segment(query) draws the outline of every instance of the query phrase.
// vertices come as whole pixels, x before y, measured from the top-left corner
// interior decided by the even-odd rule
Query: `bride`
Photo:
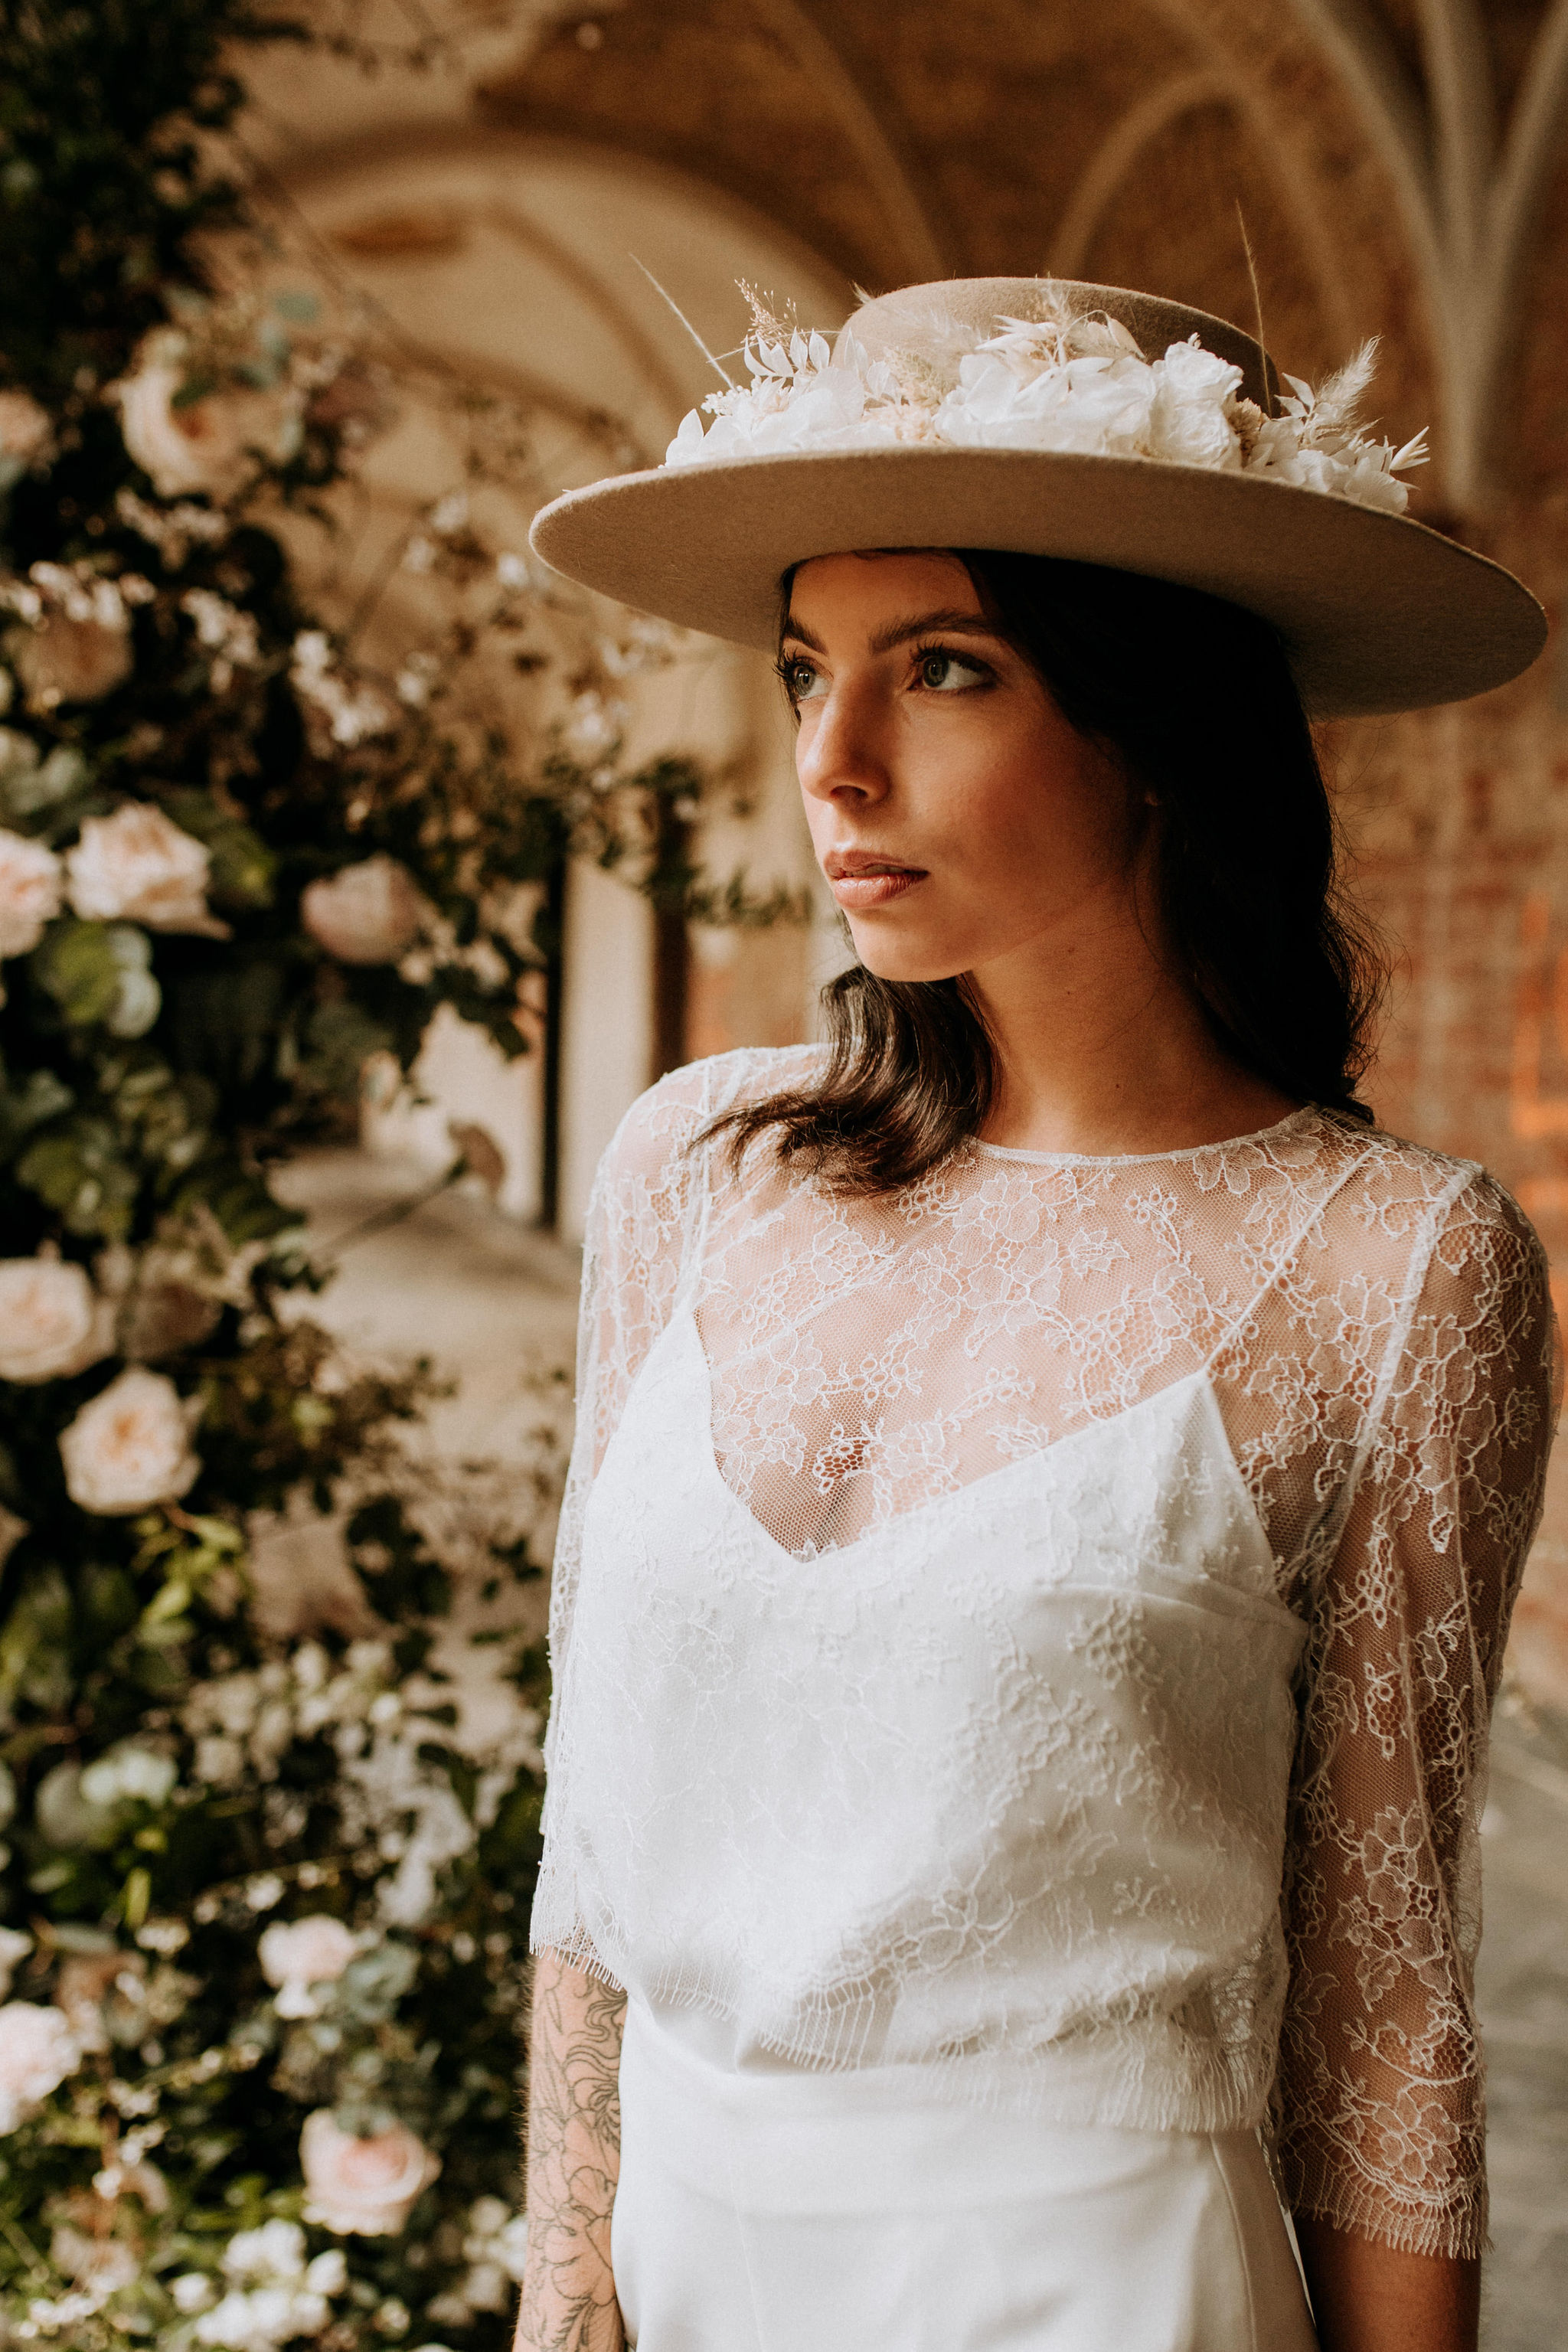
[[[663,468],[571,493],[539,519],[535,545],[555,567],[647,611],[776,650],[813,844],[858,957],[826,992],[826,1045],[727,1055],[666,1077],[629,1112],[599,1171],[584,1274],[578,1430],[552,1599],[555,1708],[534,1949],[523,2352],[1472,2352],[1487,2199],[1473,1975],[1486,1726],[1552,1429],[1550,1316],[1542,1253],[1517,1207],[1483,1171],[1382,1133],[1358,1096],[1380,974],[1336,887],[1333,827],[1305,713],[1398,709],[1481,690],[1534,656],[1541,615],[1510,575],[1404,518],[1398,453],[1355,425],[1365,365],[1284,402],[1259,346],[1205,314],[1111,289],[1008,279],[912,289],[866,306],[836,346],[763,324],[752,379],[685,423]]]

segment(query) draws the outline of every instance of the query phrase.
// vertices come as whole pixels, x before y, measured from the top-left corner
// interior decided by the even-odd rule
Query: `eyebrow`
[[[943,609],[889,622],[872,635],[869,650],[878,655],[908,641],[937,631],[973,635],[997,639],[1000,632],[981,614],[960,609]],[[826,654],[826,648],[814,633],[801,624],[792,613],[786,617],[782,633],[784,639],[794,639],[813,651]]]

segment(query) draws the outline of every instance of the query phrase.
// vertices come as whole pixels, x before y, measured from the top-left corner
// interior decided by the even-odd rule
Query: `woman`
[[[830,1046],[732,1055],[675,1073],[634,1107],[604,1162],[590,1223],[577,1451],[558,1563],[546,1858],[536,1910],[528,2261],[519,2345],[653,2352],[1464,2352],[1474,2346],[1485,2180],[1471,1978],[1485,1727],[1551,1430],[1548,1294],[1530,1227],[1482,1171],[1380,1134],[1356,1096],[1377,975],[1334,893],[1332,825],[1303,711],[1394,708],[1495,684],[1539,649],[1540,615],[1509,576],[1403,519],[1398,454],[1354,427],[1355,376],[1282,406],[1259,347],[1216,320],[1110,289],[988,281],[909,290],[865,307],[837,347],[763,332],[751,386],[684,425],[663,470],[574,493],[539,520],[541,552],[594,587],[744,641],[774,631],[812,839],[859,960],[829,991]],[[1294,2212],[1310,2315],[1275,2183]]]

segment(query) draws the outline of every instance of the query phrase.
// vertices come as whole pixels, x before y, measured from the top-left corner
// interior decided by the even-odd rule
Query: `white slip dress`
[[[1425,2254],[1473,2255],[1486,2235],[1481,2075],[1472,2003],[1487,1721],[1511,1601],[1537,1514],[1552,1402],[1545,1261],[1517,1209],[1478,1171],[1314,1110],[1203,1151],[1099,1161],[970,1148],[899,1195],[845,1201],[757,1154],[738,1164],[702,1131],[727,1104],[813,1075],[816,1048],[724,1057],[671,1075],[634,1108],[604,1160],[589,1214],[574,1450],[555,1563],[544,1850],[530,1939],[626,1990],[621,2151],[610,2255],[635,2352],[1310,2352],[1312,2328],[1272,2169],[1293,2210]]]
[[[1229,1454],[1204,1374],[960,1490],[908,1521],[805,1562],[783,1554],[727,1487],[711,1455],[706,1366],[695,1318],[680,1312],[654,1348],[600,1474],[601,1510],[636,1500],[644,1533],[628,1577],[595,1578],[577,1597],[583,1655],[644,1654],[643,1704],[605,1773],[648,1776],[660,1799],[628,1835],[660,1838],[659,1958],[650,1938],[637,1957],[621,2066],[622,2141],[611,2256],[629,2343],[640,2352],[1307,2352],[1316,2342],[1284,2220],[1255,2129],[1171,2130],[1058,2118],[1116,2106],[1117,2059],[1099,2033],[1056,2031],[1017,2105],[1023,2063],[981,2050],[938,2063],[876,2062],[898,2036],[878,1997],[840,2004],[858,2063],[826,2069],[782,2058],[763,2038],[679,1997],[702,1942],[706,1854],[727,1848],[737,1797],[768,1858],[773,1937],[786,1906],[858,1909],[880,1877],[889,1901],[945,1851],[1005,1918],[1032,1870],[1084,1896],[1079,1937],[1059,1940],[1060,1998],[1086,2029],[1099,2006],[1097,1946],[1137,1941],[1137,1874],[1154,1934],[1139,1973],[1156,1993],[1169,2064],[1190,2084],[1209,2055],[1184,2049],[1183,2003],[1227,1936],[1240,1958],[1268,1940],[1276,1903],[1293,1719],[1289,1686],[1303,1629],[1274,1594],[1272,1557]],[[863,1779],[847,1806],[838,1779],[843,1725],[791,1633],[814,1644],[836,1590],[879,1595],[861,1630],[900,1629],[879,1675],[851,1644]],[[973,1743],[997,1690],[1009,1699],[996,1731],[1034,1769],[986,1775],[1011,1798],[984,1822],[897,1795],[900,1780],[932,1783],[945,1745],[963,1779],[986,1768]],[[754,1759],[749,1786],[700,1787],[705,1739],[691,1719],[689,1661],[718,1642],[736,1671],[706,1700],[718,1752]],[[1060,1723],[1117,1761],[1096,1803],[1055,1803],[1047,1760]],[[1152,1730],[1204,1797],[1171,1803],[1171,1774],[1139,1770]],[[782,1789],[802,1811],[787,1856],[760,1817]],[[1152,1655],[1142,1681],[1120,1671],[1131,1625]],[[606,1885],[630,1883],[618,1867],[604,1815],[598,1860]],[[938,1654],[964,1671],[922,1676],[917,1661]],[[1171,1948],[1171,1919],[1185,1911],[1195,1939]]]

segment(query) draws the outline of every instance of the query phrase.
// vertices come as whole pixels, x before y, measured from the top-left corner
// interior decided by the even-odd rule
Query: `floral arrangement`
[[[0,194],[8,263],[0,338],[0,2339],[96,2352],[501,2347],[526,2230],[518,2214],[521,1974],[538,1838],[543,1660],[518,1612],[553,1507],[554,1454],[452,1496],[403,1441],[430,1384],[350,1363],[305,1310],[321,1279],[272,1177],[289,1150],[352,1119],[367,1056],[406,1075],[439,1004],[524,1052],[550,960],[549,884],[568,855],[594,856],[668,906],[766,920],[739,879],[715,886],[692,863],[686,827],[709,785],[688,760],[622,761],[627,678],[680,649],[645,624],[611,627],[497,535],[494,485],[533,486],[528,414],[411,373],[329,289],[263,291],[251,200],[218,171],[244,39],[300,37],[233,0],[164,0],[159,10],[10,11],[0,23]],[[341,583],[355,526],[359,453],[410,400],[443,404],[455,476],[373,568],[402,602]],[[310,1596],[309,1622],[269,1607],[284,1586]],[[483,1175],[496,1148],[470,1129],[466,1161]]]
[[[1426,459],[1424,434],[1398,447],[1372,438],[1357,419],[1372,379],[1376,343],[1369,341],[1320,392],[1295,377],[1274,415],[1241,395],[1242,370],[1203,348],[1195,334],[1151,362],[1124,325],[1104,314],[1073,314],[1064,305],[1037,320],[1005,319],[991,336],[934,315],[918,351],[872,362],[848,330],[832,350],[822,334],[786,329],[764,313],[744,348],[752,383],[712,394],[702,404],[714,421],[705,430],[700,411],[688,412],[666,454],[668,466],[798,452],[871,448],[904,444],[965,448],[1007,448],[1142,458],[1241,472],[1403,513],[1409,496],[1398,475]]]

